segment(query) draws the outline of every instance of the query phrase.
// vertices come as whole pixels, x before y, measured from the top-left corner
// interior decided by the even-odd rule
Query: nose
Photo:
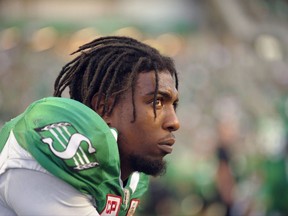
[[[175,131],[179,129],[180,127],[179,119],[178,118],[175,110],[173,106],[167,110],[165,118],[163,125],[164,129],[171,131]]]

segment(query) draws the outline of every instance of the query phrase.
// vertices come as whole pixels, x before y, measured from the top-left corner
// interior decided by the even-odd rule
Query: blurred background
[[[288,86],[288,0],[145,0],[0,0],[0,126],[21,112],[33,101],[52,94],[54,81],[62,67],[73,57],[69,54],[82,44],[104,35],[122,35],[131,36],[159,49],[162,53],[174,57],[180,78],[180,104],[178,113],[182,128],[176,133],[177,139],[173,155],[167,157],[168,167],[166,175],[160,178],[153,178],[150,190],[142,201],[137,216],[189,216],[268,215],[279,216],[288,214],[288,102],[287,98]]]

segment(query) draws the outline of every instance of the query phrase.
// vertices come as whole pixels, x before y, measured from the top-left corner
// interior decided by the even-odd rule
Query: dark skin
[[[153,110],[153,100],[155,88],[155,74],[153,70],[152,72],[139,73],[135,90],[135,104],[137,116],[133,123],[133,105],[132,107],[131,89],[124,93],[119,102],[115,107],[111,115],[102,116],[110,127],[115,127],[118,131],[118,143],[120,155],[121,167],[121,178],[124,182],[132,172],[137,171],[143,172],[150,175],[159,175],[165,167],[164,156],[172,152],[175,139],[173,132],[179,129],[180,125],[176,113],[176,108],[178,100],[178,92],[175,87],[175,83],[171,74],[167,71],[161,71],[159,74],[159,91],[157,96],[156,107],[157,118],[156,119]]]

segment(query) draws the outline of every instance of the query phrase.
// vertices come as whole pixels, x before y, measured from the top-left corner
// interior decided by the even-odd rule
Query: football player
[[[149,175],[155,176],[164,174],[166,166],[164,156],[172,152],[175,139],[173,132],[179,128],[179,122],[176,113],[176,109],[178,101],[178,79],[176,70],[172,59],[162,55],[155,49],[143,43],[128,37],[116,37],[110,36],[99,38],[82,46],[72,54],[78,54],[74,59],[64,66],[55,82],[55,89],[53,97],[47,97],[33,103],[21,114],[5,124],[0,133],[0,215],[112,215],[133,215],[138,205],[141,197],[147,189]],[[70,98],[61,97],[65,88],[69,89]]]

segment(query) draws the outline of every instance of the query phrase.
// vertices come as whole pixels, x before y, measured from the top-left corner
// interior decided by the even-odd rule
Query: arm
[[[63,181],[49,174],[46,174],[38,171],[23,169],[10,169],[5,173],[0,176],[1,183],[0,184],[0,198],[4,201],[6,208],[11,208],[18,216],[25,215],[72,215],[99,216],[99,214],[96,210],[91,199]],[[0,209],[3,208],[0,204]]]

